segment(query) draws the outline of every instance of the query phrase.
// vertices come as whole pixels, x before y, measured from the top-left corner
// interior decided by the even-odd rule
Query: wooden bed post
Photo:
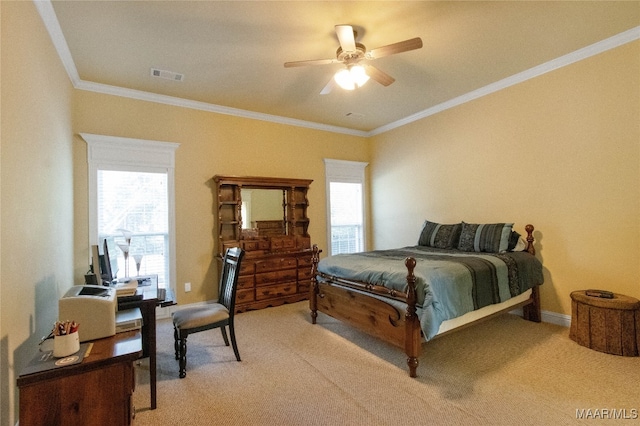
[[[531,298],[532,303],[523,307],[523,318],[530,321],[537,322],[541,322],[541,313],[540,296],[539,285],[532,288]],[[529,224],[524,227],[527,233],[527,246],[526,251],[535,256],[536,252],[534,245],[534,236],[533,238],[534,225]]]
[[[526,251],[535,256],[536,253],[535,248],[533,243],[534,241],[533,233],[534,229],[534,225],[529,224],[525,226],[525,230],[527,233],[527,239],[526,237],[527,244]]]
[[[407,308],[405,316],[405,351],[407,355],[407,363],[410,373],[410,377],[414,378],[417,376],[416,371],[419,363],[418,358],[421,346],[421,330],[419,320],[416,313],[416,288],[415,286],[416,278],[414,274],[414,269],[416,265],[416,260],[411,257],[405,258],[405,265],[407,268]]]
[[[317,272],[317,268],[319,260],[319,254],[320,252],[317,245],[315,243],[312,248],[312,261],[311,282],[309,300],[309,305],[310,307],[312,324],[316,324],[317,314],[317,301],[318,289]]]
[[[529,321],[536,322],[541,322],[541,314],[540,297],[539,286],[533,286],[531,296],[530,298],[532,302],[531,304],[523,306],[523,318]]]

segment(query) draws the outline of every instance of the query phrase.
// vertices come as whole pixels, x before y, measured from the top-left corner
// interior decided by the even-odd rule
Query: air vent
[[[151,76],[154,77],[166,79],[176,81],[182,82],[184,79],[184,75],[182,74],[177,73],[169,71],[157,69],[155,68],[151,68]]]

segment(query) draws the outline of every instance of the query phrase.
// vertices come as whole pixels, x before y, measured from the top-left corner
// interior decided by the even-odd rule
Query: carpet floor
[[[612,419],[625,419],[629,424],[640,422],[640,357],[622,357],[597,352],[581,346],[569,339],[567,328],[544,323],[532,323],[508,314],[423,344],[417,379],[408,377],[404,352],[399,349],[319,313],[317,325],[311,325],[307,301],[236,315],[236,332],[242,362],[236,362],[232,348],[224,346],[220,330],[211,330],[188,336],[187,378],[178,379],[178,364],[174,357],[172,324],[169,318],[157,323],[158,409],[149,410],[148,365],[143,361],[137,368],[137,386],[134,395],[136,410],[135,425],[464,425],[532,425],[611,424]]]

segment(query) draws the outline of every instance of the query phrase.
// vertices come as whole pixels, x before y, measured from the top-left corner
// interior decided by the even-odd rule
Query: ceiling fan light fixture
[[[366,72],[363,66],[359,65],[355,65],[350,68],[350,74],[353,80],[358,87],[362,87],[369,79],[369,77]]]
[[[335,74],[334,78],[337,84],[342,88],[346,90],[353,90],[357,87],[361,87],[369,80],[369,76],[366,73],[364,67],[358,65],[354,65],[347,68],[342,69]]]
[[[334,76],[336,83],[342,88],[346,90],[355,90],[355,84],[350,72],[348,69],[344,68],[337,72]]]

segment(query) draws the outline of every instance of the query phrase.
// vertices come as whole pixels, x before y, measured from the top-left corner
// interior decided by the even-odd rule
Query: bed
[[[442,224],[425,221],[416,246],[403,247],[396,249],[330,256],[320,260],[318,246],[313,246],[310,300],[311,321],[315,324],[319,311],[347,323],[405,350],[410,377],[416,377],[419,357],[422,342],[520,307],[525,319],[537,322],[541,321],[539,287],[543,282],[542,265],[535,255],[532,224],[525,227],[526,237],[513,230],[513,223],[479,224],[460,223],[454,224]]]

